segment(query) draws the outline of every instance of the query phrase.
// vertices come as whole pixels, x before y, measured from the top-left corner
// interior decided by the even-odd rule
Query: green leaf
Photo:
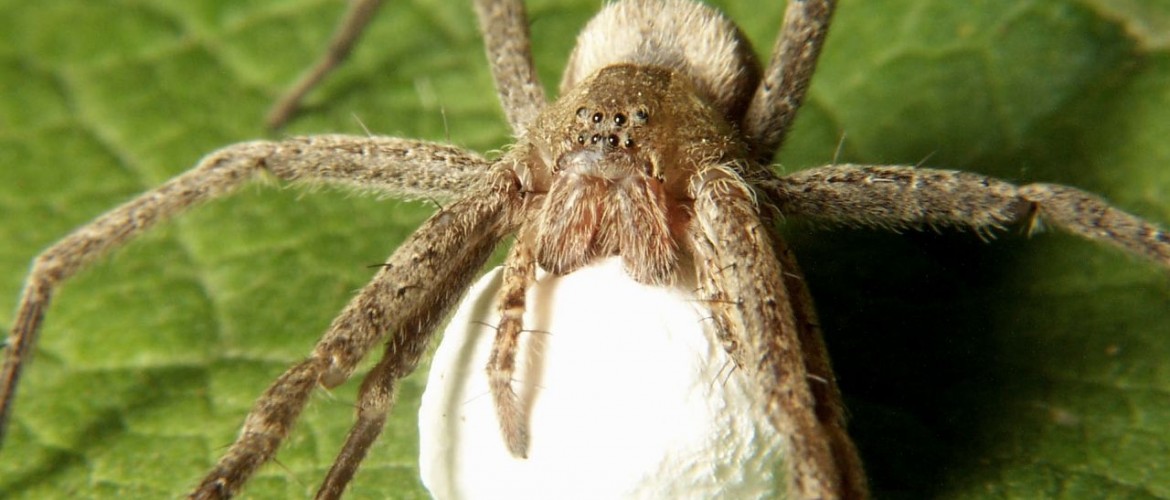
[[[1064,235],[1005,233],[990,245],[971,235],[833,230],[794,224],[788,229],[809,276],[875,491],[882,497],[1170,497],[1170,278],[1155,266]],[[280,189],[260,184],[167,223],[71,281],[59,292],[22,385],[0,463],[0,495],[6,498],[173,497],[192,487],[232,440],[253,400],[285,368],[307,354],[332,317],[431,207],[327,190]],[[844,1],[798,127],[777,160],[785,171],[839,160],[966,169],[1021,182],[1060,182],[1100,193],[1122,207],[1166,225],[1170,218],[1170,7],[1160,0],[894,0],[883,2]],[[322,49],[345,4],[337,0],[0,1],[0,291],[0,297],[14,305],[28,263],[40,249],[104,211],[190,167],[216,147],[267,135],[260,125],[265,108]],[[461,2],[389,2],[350,61],[315,92],[286,133],[374,133],[447,141],[483,152],[509,142],[469,7]],[[279,455],[245,489],[251,498],[293,498],[311,495],[333,459],[351,421],[356,381],[329,394],[319,391]],[[423,381],[409,378],[385,432],[354,481],[352,497],[425,498],[415,470],[417,401]],[[540,75],[551,88],[578,31],[598,2],[541,0],[530,7]],[[766,54],[783,8],[739,0],[719,2]],[[12,325],[12,309],[3,307],[0,325]]]

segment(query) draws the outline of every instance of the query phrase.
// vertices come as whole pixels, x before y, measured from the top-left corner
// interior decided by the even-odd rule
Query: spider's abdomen
[[[562,94],[566,94],[603,68],[624,64],[667,68],[683,76],[701,97],[719,111],[725,119],[738,125],[759,82],[761,71],[759,63],[750,44],[732,21],[710,6],[688,0],[630,0],[612,3],[594,17],[580,34],[567,66],[560,86]]]

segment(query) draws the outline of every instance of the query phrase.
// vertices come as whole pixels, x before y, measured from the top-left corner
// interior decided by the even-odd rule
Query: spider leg
[[[366,455],[370,446],[377,440],[383,430],[387,415],[395,403],[397,394],[397,381],[412,373],[424,354],[437,327],[446,315],[445,311],[427,315],[416,321],[407,320],[399,330],[388,333],[390,338],[382,358],[363,380],[356,408],[356,422],[349,432],[345,443],[316,494],[317,499],[333,499],[340,498]],[[469,280],[482,265],[483,255],[476,255],[476,262],[457,263],[465,270],[460,276],[459,290],[466,289]]]
[[[390,334],[391,339],[381,360],[363,379],[359,392],[359,399],[356,406],[356,421],[347,436],[345,444],[334,461],[328,474],[315,495],[316,499],[333,499],[340,498],[372,445],[381,434],[388,414],[397,399],[397,381],[413,371],[427,344],[427,340],[433,332],[433,324],[412,332],[402,331]]]
[[[282,180],[314,183],[327,182],[404,199],[454,199],[465,195],[469,186],[476,185],[489,170],[492,163],[473,152],[450,145],[417,140],[372,136],[354,136],[325,134],[287,139],[276,143],[275,155],[263,159],[262,165]]]
[[[509,451],[516,457],[526,457],[528,445],[527,416],[521,399],[512,386],[516,357],[519,347],[519,337],[523,330],[523,317],[526,306],[526,293],[535,279],[536,262],[531,244],[524,238],[518,238],[505,261],[503,272],[503,283],[500,293],[500,308],[501,316],[487,367],[490,388],[496,408],[502,434]]]
[[[862,461],[854,444],[847,431],[847,413],[831,364],[809,288],[790,248],[783,240],[773,235],[774,251],[780,263],[785,288],[793,305],[795,320],[813,397],[816,402],[816,415],[828,434],[837,466],[843,481],[842,490],[844,498],[864,498],[868,496],[868,486]]]
[[[258,400],[246,419],[237,440],[192,494],[191,498],[224,498],[232,496],[259,466],[271,458],[303,409],[312,390],[319,384],[332,388],[345,381],[369,349],[389,332],[397,334],[390,346],[405,344],[409,352],[394,352],[366,389],[383,379],[410,371],[428,342],[435,325],[459,298],[508,227],[504,221],[518,197],[515,185],[501,174],[490,186],[476,190],[466,198],[437,213],[397,249],[368,285],[353,299],[333,322],[308,359],[292,367],[272,384]],[[365,430],[389,407],[390,400],[370,401],[377,394],[365,393],[362,400],[371,407],[359,407],[359,434]],[[367,431],[366,436],[355,436],[346,446],[346,452],[366,447],[372,440]],[[335,478],[353,472],[343,463]],[[341,459],[348,462],[352,459],[343,452]]]
[[[545,104],[544,91],[533,64],[526,11],[522,0],[476,0],[474,4],[483,35],[488,59],[501,103],[515,136],[522,136]]]
[[[783,24],[762,80],[755,92],[743,123],[743,130],[751,143],[754,159],[763,164],[768,164],[781,144],[803,101],[815,68],[837,0],[790,0],[787,5]]]
[[[489,163],[480,157],[453,147],[400,139],[335,136],[321,136],[274,142],[261,141],[235,144],[208,155],[193,169],[101,216],[70,234],[44,251],[33,261],[6,346],[3,367],[0,371],[0,441],[8,420],[21,370],[35,343],[36,337],[55,288],[111,250],[119,247],[154,225],[175,216],[195,204],[224,195],[265,171],[285,180],[345,183],[388,194],[407,196],[452,196],[481,181]]]
[[[376,13],[381,4],[381,0],[353,0],[343,19],[336,29],[326,51],[321,55],[316,63],[300,77],[296,83],[285,92],[271,108],[265,120],[267,126],[271,129],[281,128],[298,109],[304,96],[319,84],[321,80],[331,72],[348,57],[354,46]]]
[[[701,291],[707,298],[726,347],[734,360],[757,381],[773,425],[787,441],[788,498],[843,498],[847,483],[837,465],[848,461],[834,457],[834,437],[818,417],[818,403],[810,386],[810,374],[791,293],[787,290],[781,265],[774,252],[770,232],[761,219],[752,189],[729,168],[718,166],[705,169],[696,175],[690,189],[694,202],[695,221],[690,237]],[[818,371],[826,366],[813,366]]]
[[[853,225],[895,228],[926,226],[954,226],[986,233],[1014,222],[1026,222],[1031,229],[1038,218],[1056,227],[1088,239],[1110,244],[1128,252],[1170,267],[1170,234],[1156,225],[1114,207],[1095,195],[1067,186],[1048,184],[1032,184],[1017,186],[1004,181],[972,173],[897,166],[871,166],[840,165],[807,169],[766,183],[765,188],[783,215],[806,216]]]

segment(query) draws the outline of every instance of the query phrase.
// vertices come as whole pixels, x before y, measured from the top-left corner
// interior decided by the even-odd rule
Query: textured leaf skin
[[[860,444],[878,497],[1170,497],[1170,280],[1166,271],[1060,234],[1027,238],[1012,230],[988,245],[972,235],[823,229],[793,222],[787,229],[809,274]],[[34,362],[24,379],[9,439],[0,455],[0,495],[6,498],[173,497],[193,485],[232,439],[253,398],[286,366],[307,353],[336,310],[432,208],[326,190],[279,189],[260,185],[194,211],[123,250],[65,286],[51,310]],[[1097,192],[1132,211],[1170,225],[1170,6],[1160,0],[982,0],[974,3],[939,0],[843,1],[807,106],[778,161],[787,171],[833,161],[915,164],[977,171],[1021,182],[1061,182]],[[344,4],[333,0],[0,1],[0,300],[0,324],[7,329],[26,265],[39,249],[108,208],[178,173],[220,145],[264,136],[262,113],[286,84],[318,54]],[[483,151],[509,141],[467,4],[424,0],[389,3],[351,62],[309,98],[309,109],[283,133],[364,132],[444,140]],[[251,499],[308,497],[323,476],[349,425],[355,383],[315,398],[276,464],[265,468],[245,492]],[[415,419],[420,378],[406,381],[398,409],[354,484],[352,497],[425,498],[415,473]],[[530,6],[541,77],[554,84],[575,33],[596,7],[596,2],[540,0]],[[764,52],[770,45],[782,8],[719,1]]]

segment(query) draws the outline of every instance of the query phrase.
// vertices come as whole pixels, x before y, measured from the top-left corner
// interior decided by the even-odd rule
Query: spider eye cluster
[[[649,122],[649,112],[639,107],[631,112],[619,111],[610,114],[603,110],[581,107],[576,110],[577,122],[581,126],[576,137],[577,144],[582,146],[591,145],[597,145],[609,149],[623,148],[630,149],[636,145],[631,129],[643,126]]]

